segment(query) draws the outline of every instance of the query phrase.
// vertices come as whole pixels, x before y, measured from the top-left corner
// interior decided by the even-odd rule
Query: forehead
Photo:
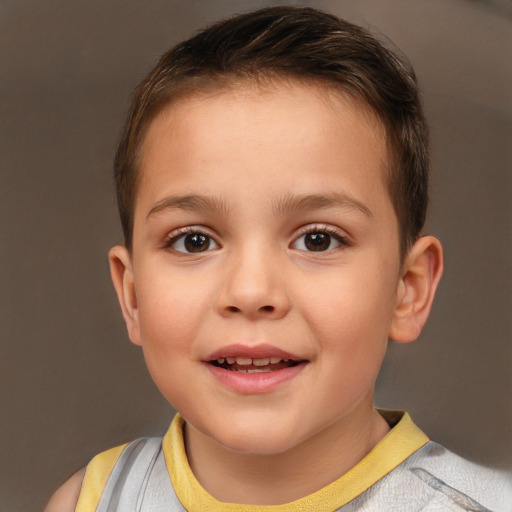
[[[219,189],[225,180],[242,180],[250,173],[260,174],[270,191],[278,175],[295,187],[301,185],[303,194],[319,186],[319,180],[343,178],[345,185],[353,178],[351,186],[357,190],[357,181],[364,183],[364,187],[382,192],[387,196],[387,177],[388,156],[385,133],[382,123],[365,104],[323,85],[282,80],[262,83],[253,81],[179,98],[169,104],[158,113],[149,126],[142,146],[137,204],[142,193],[145,200],[155,200],[159,190],[167,189],[170,194],[173,188],[200,188],[214,180]]]

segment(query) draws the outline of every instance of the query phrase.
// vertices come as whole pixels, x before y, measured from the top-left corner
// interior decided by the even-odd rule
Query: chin
[[[291,435],[290,429],[276,429],[274,424],[272,429],[265,425],[258,426],[253,423],[251,426],[240,426],[236,428],[222,429],[218,436],[214,434],[213,438],[224,447],[231,451],[245,455],[264,456],[270,456],[282,454],[297,445],[300,441]]]

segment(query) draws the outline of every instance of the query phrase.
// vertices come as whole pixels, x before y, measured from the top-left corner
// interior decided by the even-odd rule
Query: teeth
[[[236,364],[240,366],[251,366],[264,367],[270,364],[277,364],[282,362],[286,363],[290,361],[290,359],[283,359],[279,357],[275,357],[257,358],[254,359],[245,357],[219,357],[216,361],[220,366],[226,362],[229,366],[230,365]],[[257,371],[262,371],[258,369]]]
[[[251,358],[237,357],[236,359],[236,363],[239,365],[250,365],[252,364],[252,360]]]
[[[259,368],[255,368],[257,369],[232,369],[231,371],[237,372],[240,373],[245,373],[249,374],[256,373],[267,373],[272,371],[269,369]]]
[[[263,358],[259,359],[253,359],[252,362],[254,366],[266,366],[269,364],[270,360],[269,358]]]

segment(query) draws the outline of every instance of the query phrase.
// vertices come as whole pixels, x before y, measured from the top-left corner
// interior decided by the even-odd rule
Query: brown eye
[[[331,242],[331,237],[329,234],[321,232],[314,232],[304,235],[304,244],[308,251],[324,251],[330,248]]]
[[[218,245],[211,236],[198,232],[190,232],[192,233],[178,235],[178,236],[171,239],[166,245],[174,250],[174,251],[182,253],[200,253],[219,248]]]
[[[210,238],[202,234],[195,233],[193,234],[189,234],[184,237],[184,246],[188,252],[200,252],[205,251],[209,248],[210,242]]]
[[[297,238],[290,246],[295,249],[306,252],[324,252],[331,251],[340,247],[349,245],[344,237],[336,233],[332,233],[328,230],[319,230],[317,231],[312,231],[305,233]]]

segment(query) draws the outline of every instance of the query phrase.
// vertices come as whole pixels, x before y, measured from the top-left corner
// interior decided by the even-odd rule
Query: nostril
[[[276,312],[276,307],[272,305],[266,305],[255,309],[249,308],[251,307],[246,308],[242,307],[242,308],[236,306],[230,305],[232,306],[226,306],[224,311],[231,314],[237,313],[235,314],[248,314],[250,315],[259,313],[262,314],[268,314]]]

